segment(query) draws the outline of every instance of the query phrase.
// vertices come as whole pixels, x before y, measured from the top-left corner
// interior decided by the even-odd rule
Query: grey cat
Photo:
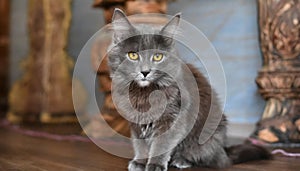
[[[113,93],[116,100],[115,104],[121,114],[129,120],[131,128],[131,134],[135,157],[129,164],[128,171],[164,171],[168,169],[168,166],[180,168],[200,167],[224,168],[233,164],[252,160],[263,159],[269,159],[271,156],[269,152],[262,147],[249,144],[244,144],[227,148],[225,146],[227,121],[221,110],[214,91],[204,76],[190,64],[183,64],[177,54],[173,37],[176,32],[180,19],[180,14],[175,15],[164,27],[153,26],[145,24],[132,24],[121,10],[116,9],[112,21],[112,26],[114,34],[112,43],[108,52],[109,64],[113,81]],[[219,113],[220,119],[210,138],[203,143],[199,143],[199,138],[209,114],[217,116]],[[164,93],[164,95],[157,93],[153,95],[156,90]],[[194,78],[196,84],[196,88],[192,84]]]

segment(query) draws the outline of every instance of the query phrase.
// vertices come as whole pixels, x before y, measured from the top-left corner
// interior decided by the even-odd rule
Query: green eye
[[[127,55],[131,60],[138,60],[139,56],[138,53],[134,52],[128,52]]]
[[[154,55],[153,58],[154,61],[158,61],[157,62],[162,60],[164,56],[162,53],[158,53]]]

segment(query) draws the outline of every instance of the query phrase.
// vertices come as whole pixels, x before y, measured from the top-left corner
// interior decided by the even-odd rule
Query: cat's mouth
[[[145,87],[150,85],[150,81],[149,81],[146,79],[140,79],[142,80],[138,80],[137,82],[140,87]]]

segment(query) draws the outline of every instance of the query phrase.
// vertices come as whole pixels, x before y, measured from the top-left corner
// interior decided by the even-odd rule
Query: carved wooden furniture
[[[30,51],[28,56],[24,62],[24,73],[21,79],[14,84],[9,95],[9,102],[10,108],[7,116],[8,120],[14,123],[21,122],[39,122],[48,123],[77,122],[72,101],[72,81],[70,73],[73,63],[67,54],[65,50],[68,38],[68,34],[71,18],[71,0],[29,0],[29,15],[28,23],[30,42]],[[75,83],[77,93],[83,93],[83,89],[80,85]],[[84,107],[84,97],[82,102],[76,105],[79,109]]]
[[[8,90],[9,78],[8,80],[9,74],[9,33],[10,5],[10,1],[8,0],[4,0],[0,1],[0,26],[1,24],[0,31],[0,117],[2,111],[6,111],[7,107],[7,100]]]
[[[107,64],[107,57],[103,60],[99,68],[99,56],[98,51],[102,52],[102,54],[106,54],[106,48],[109,44],[109,42],[105,45],[96,45],[93,49],[92,56],[94,69],[97,73],[100,87],[100,91],[101,91],[105,94],[105,98],[103,107],[101,108],[101,112],[103,117],[106,121],[114,130],[123,135],[129,136],[129,128],[126,120],[118,114],[112,101],[111,92],[111,80],[109,76],[109,72]],[[168,0],[163,0],[159,1],[155,0],[95,0],[93,6],[97,8],[102,8],[104,11],[104,16],[106,23],[110,23],[115,8],[119,8],[126,12],[127,15],[137,14],[144,13],[166,13]],[[98,126],[89,125],[88,130],[92,129]]]
[[[256,80],[260,93],[267,102],[261,121],[257,125],[257,129],[253,136],[259,139],[272,144],[282,144],[288,146],[294,143],[300,143],[300,0],[258,0],[259,23],[260,35],[260,44],[263,57],[263,66],[258,75]]]

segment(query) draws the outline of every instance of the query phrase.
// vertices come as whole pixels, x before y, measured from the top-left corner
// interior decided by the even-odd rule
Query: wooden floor
[[[105,152],[92,143],[90,142],[81,142],[59,141],[52,140],[41,138],[31,137],[6,128],[0,128],[0,170],[3,171],[11,170],[18,171],[42,171],[46,170],[61,171],[75,170],[94,171],[113,171],[126,170],[128,160],[111,155]],[[269,161],[250,162],[245,164],[236,165],[230,168],[223,170],[230,171],[300,171],[300,159],[280,157],[275,157],[275,160]],[[204,169],[194,168],[192,169],[187,169],[187,171],[195,170],[210,171],[214,169]],[[175,171],[178,169],[169,169]]]

